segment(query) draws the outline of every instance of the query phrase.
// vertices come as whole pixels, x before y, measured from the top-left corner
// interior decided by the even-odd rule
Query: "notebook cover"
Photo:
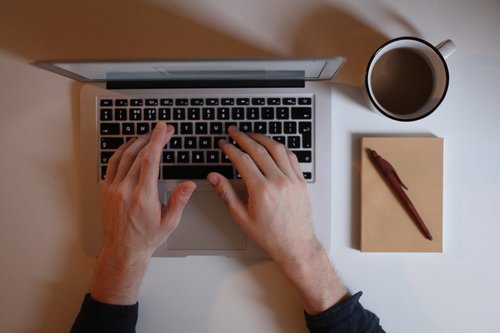
[[[361,143],[361,251],[366,252],[442,252],[443,161],[443,139],[436,137],[363,137]],[[418,227],[379,173],[368,153],[367,148],[373,149],[394,167],[402,181],[409,188],[406,193],[416,208],[433,237],[432,241],[427,240]]]

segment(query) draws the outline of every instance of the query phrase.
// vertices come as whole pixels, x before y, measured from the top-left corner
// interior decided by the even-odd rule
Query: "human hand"
[[[232,162],[240,174],[247,188],[248,194],[248,203],[243,202],[225,176],[215,173],[208,174],[208,180],[226,204],[233,219],[249,236],[258,245],[278,264],[286,264],[291,261],[299,261],[304,255],[308,255],[321,247],[315,236],[312,223],[312,211],[306,183],[296,156],[283,145],[263,135],[251,133],[245,134],[233,126],[229,128],[229,135],[241,146],[241,150],[226,141],[220,141],[220,147]]]
[[[93,297],[104,302],[118,304],[134,303],[139,286],[150,256],[167,238],[179,223],[182,212],[196,186],[194,182],[185,182],[177,186],[172,193],[166,206],[161,204],[158,195],[158,178],[160,161],[163,149],[174,133],[174,128],[160,121],[151,133],[129,141],[120,147],[110,159],[105,179],[101,187],[104,227],[104,242],[98,260],[94,282],[90,291]]]
[[[211,173],[206,177],[226,204],[232,217],[254,242],[260,246],[274,261],[295,287],[302,297],[305,310],[310,314],[317,314],[327,309],[346,297],[348,293],[336,273],[325,250],[315,236],[312,221],[312,210],[306,184],[296,156],[281,144],[263,135],[250,133],[246,135],[233,126],[229,130],[229,134],[240,146],[242,150],[223,140],[219,143],[223,151],[230,159],[240,174],[247,188],[248,194],[248,202],[244,202],[238,195],[226,177],[216,173]]]

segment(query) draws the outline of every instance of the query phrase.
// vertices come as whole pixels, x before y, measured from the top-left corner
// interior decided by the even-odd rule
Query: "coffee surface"
[[[381,56],[375,65],[372,71],[371,82],[373,94],[377,100],[386,110],[395,114],[399,114],[403,115],[412,113],[421,109],[431,96],[433,89],[434,82],[432,70],[430,66],[424,58],[418,53],[409,49],[402,48],[392,50]]]

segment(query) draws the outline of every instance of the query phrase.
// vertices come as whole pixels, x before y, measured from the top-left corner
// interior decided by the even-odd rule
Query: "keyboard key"
[[[100,106],[113,106],[113,100],[111,99],[101,99],[100,102]]]
[[[269,134],[281,134],[282,132],[282,123],[280,122],[270,122],[269,125]]]
[[[301,97],[303,98],[298,98],[298,104],[301,105],[311,105],[312,103],[312,99],[308,97]]]
[[[204,105],[204,100],[200,98],[194,98],[190,100],[190,104],[194,106],[200,106]]]
[[[162,158],[163,163],[174,163],[175,161],[175,152],[171,151],[163,151]]]
[[[137,126],[137,133],[138,135],[142,135],[148,133],[149,131],[149,123],[138,123]]]
[[[217,108],[217,119],[220,120],[228,120],[229,118],[229,108]]]
[[[300,151],[292,150],[292,151],[297,157],[299,162],[302,163],[311,163],[312,161],[312,156],[311,151]]]
[[[105,109],[100,109],[100,120],[103,121],[108,121],[112,120],[112,109],[104,108]]]
[[[201,112],[200,108],[188,108],[188,119],[191,120],[197,120],[201,119]]]
[[[199,137],[199,148],[212,148],[212,143],[211,145],[212,140],[211,137],[205,136],[203,137]]]
[[[103,165],[102,167],[101,165],[101,179],[104,180],[105,178],[106,173],[107,169],[107,165]]]
[[[270,107],[263,107],[261,111],[261,118],[266,120],[273,119],[274,119],[274,108]]]
[[[144,111],[144,120],[156,120],[157,114],[157,109],[155,108],[145,108]]]
[[[237,98],[236,100],[236,104],[239,105],[250,105],[250,99],[248,98]]]
[[[215,98],[207,98],[205,102],[206,102],[206,105],[210,106],[214,106],[219,105],[219,99]]]
[[[303,175],[304,179],[309,180],[313,179],[312,178],[312,173],[310,172],[303,172]]]
[[[286,144],[286,137],[284,136],[273,136],[272,139],[284,145]]]
[[[146,100],[146,106],[157,106],[158,104],[158,99],[155,99],[149,98],[147,99]]]
[[[234,98],[222,98],[221,101],[221,105],[234,105],[235,103]]]
[[[213,134],[222,134],[223,132],[223,124],[220,122],[212,122],[214,123],[210,123],[210,133]]]
[[[250,122],[240,122],[239,127],[240,131],[243,132],[251,132],[252,130],[252,123]]]
[[[205,120],[214,120],[215,118],[215,108],[203,108],[202,111],[202,119]]]
[[[120,137],[103,137],[105,138],[101,138],[101,143],[100,145],[101,149],[116,149],[120,147],[124,142],[124,139]]]
[[[219,155],[220,155],[219,151],[208,151],[206,152],[207,156],[207,163],[219,163]]]
[[[288,136],[287,139],[287,147],[292,149],[296,149],[300,148],[300,136]]]
[[[101,152],[101,162],[102,164],[106,164],[110,161],[109,160],[114,153],[114,151],[104,151],[106,152]]]
[[[141,99],[131,99],[130,101],[130,105],[133,106],[142,106],[143,104],[143,100]]]
[[[142,113],[140,108],[133,108],[129,109],[129,120],[142,120]]]
[[[161,120],[171,120],[171,109],[169,108],[160,108],[159,110],[159,114],[158,119]]]
[[[177,153],[177,162],[180,163],[189,163],[189,152],[184,151],[180,151],[178,152]]]
[[[197,147],[197,141],[196,137],[188,136],[190,137],[184,137],[184,148],[187,149],[196,149]]]
[[[103,135],[119,135],[120,133],[120,125],[117,123],[101,123],[100,126],[100,134]]]
[[[181,137],[175,136],[174,137],[173,136],[168,144],[168,147],[171,149],[178,149],[182,148],[182,141]]]
[[[305,148],[311,148],[312,146],[312,123],[310,122],[299,122],[298,127],[298,132],[303,135],[302,136],[302,147]]]
[[[192,163],[203,163],[205,162],[204,153],[203,151],[193,151],[191,154],[191,159]]]
[[[116,99],[115,101],[115,105],[118,106],[128,106],[128,100],[126,99]]]
[[[288,122],[284,122],[284,133],[287,134],[293,134],[297,133],[297,123],[295,122],[286,121]]]
[[[263,122],[255,122],[254,125],[254,132],[257,133],[266,134],[267,132],[267,123]]]
[[[132,123],[123,123],[122,126],[122,134],[125,135],[135,135],[135,125]]]
[[[127,109],[123,108],[116,108],[115,111],[115,120],[122,121],[127,120]]]
[[[228,128],[231,126],[237,126],[237,123],[235,122],[228,122],[224,123],[224,133],[227,134],[228,134]]]
[[[180,134],[193,134],[193,123],[190,123],[184,122],[180,124]]]
[[[253,107],[248,107],[246,110],[247,115],[247,119],[250,120],[254,120],[259,119],[259,108]]]
[[[225,166],[219,165],[215,166],[189,165],[178,166],[176,165],[174,166],[163,166],[162,171],[163,179],[206,179],[206,176],[211,172],[217,172],[229,179],[234,179],[234,171],[232,166]]]
[[[312,117],[312,109],[309,107],[292,107],[291,110],[291,118],[294,119],[311,119]]]
[[[276,110],[276,118],[282,120],[289,119],[289,108],[287,107],[278,107]]]
[[[195,134],[199,134],[197,135],[204,134],[208,134],[208,124],[204,122],[196,122],[195,125]]]
[[[281,105],[281,99],[279,98],[267,98],[267,104],[270,105]]]
[[[265,105],[265,98],[252,98],[252,105],[259,105],[257,106]]]
[[[163,106],[173,106],[173,99],[160,99],[160,105]]]
[[[295,105],[296,103],[296,98],[283,98],[283,105]]]
[[[240,120],[244,119],[244,108],[240,107],[233,107],[231,110],[231,115],[233,120]]]
[[[173,119],[176,120],[186,120],[186,109],[184,108],[174,108],[173,111]]]
[[[178,106],[187,106],[189,104],[189,100],[185,98],[179,98],[175,99],[175,105]]]

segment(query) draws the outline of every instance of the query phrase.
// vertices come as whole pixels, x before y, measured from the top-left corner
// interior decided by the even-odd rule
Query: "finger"
[[[136,159],[138,154],[144,147],[148,142],[150,137],[150,133],[139,137],[129,146],[125,149],[121,157],[119,165],[113,182],[120,182],[126,177],[129,172],[131,167]]]
[[[305,182],[305,179],[296,154],[295,154],[291,151],[288,149],[287,148],[287,153],[290,163],[295,175],[297,176],[299,180],[304,180]]]
[[[269,153],[273,159],[275,163],[280,169],[283,173],[289,176],[296,175],[292,167],[290,159],[288,154],[289,150],[282,144],[264,135],[255,133],[249,133],[249,136],[254,140],[263,146]]]
[[[229,126],[228,132],[233,139],[238,143],[245,152],[249,154],[254,161],[257,166],[263,173],[267,177],[271,177],[277,175],[282,175],[282,173],[269,153],[262,145],[251,138],[251,137],[237,129],[236,126]]]
[[[121,145],[114,153],[109,160],[108,163],[105,177],[104,184],[108,184],[112,183],[116,175],[117,170],[121,159],[124,152],[136,139],[137,138],[132,138],[132,139]]]
[[[244,182],[247,186],[247,188],[251,188],[253,184],[257,181],[261,181],[265,179],[265,178],[261,171],[257,166],[249,154],[243,152],[232,144],[227,142],[226,140],[219,140],[219,146],[224,154],[227,156],[241,176]]]
[[[174,128],[170,125],[167,126],[164,122],[158,122],[153,132],[149,143],[144,149],[144,153],[141,158],[140,163],[140,186],[145,189],[150,189],[156,185],[158,181],[159,171],[161,158],[164,147],[169,141],[174,133]]]
[[[162,209],[162,213],[161,226],[166,238],[177,227],[180,221],[183,211],[196,187],[196,183],[191,181],[187,181],[180,184],[174,189],[167,203],[167,205],[163,205]]]
[[[226,205],[228,208],[230,213],[234,220],[240,224],[248,220],[248,215],[246,206],[234,189],[227,178],[220,174],[215,172],[207,174],[207,181],[211,184],[215,191]]]

